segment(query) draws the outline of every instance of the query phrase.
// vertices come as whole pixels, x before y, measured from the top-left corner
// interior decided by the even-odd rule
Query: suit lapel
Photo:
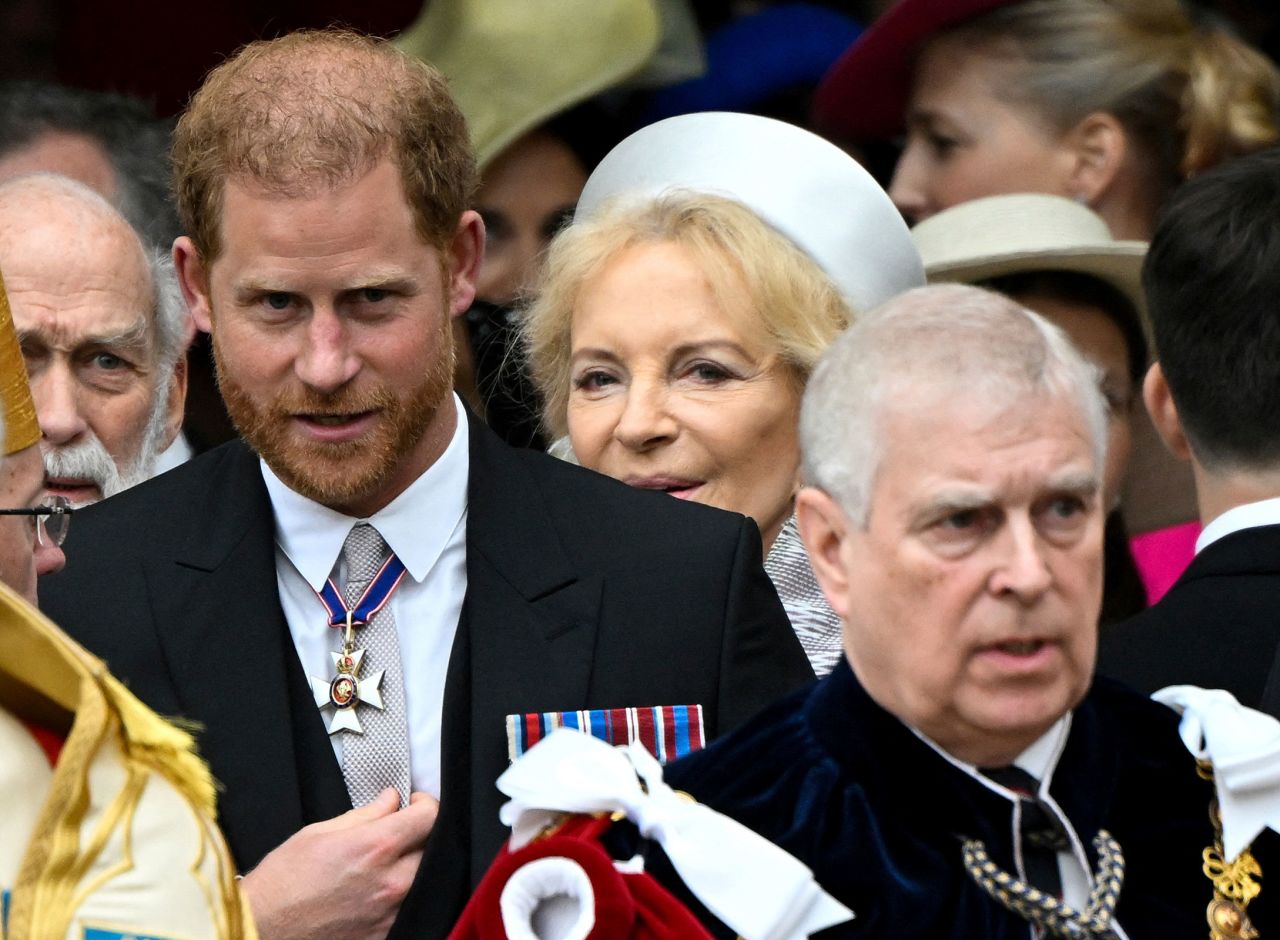
[[[599,578],[580,578],[561,541],[527,456],[510,450],[486,429],[473,427],[471,494],[468,524],[468,574],[467,617],[470,639],[472,786],[472,884],[482,876],[506,834],[496,815],[502,800],[494,782],[508,764],[505,715],[583,708],[589,695],[602,588]]]
[[[218,466],[205,494],[206,506],[192,513],[193,531],[175,558],[157,558],[147,571],[163,648],[187,717],[201,724],[201,750],[229,797],[220,799],[219,819],[241,870],[246,870],[306,823],[295,746],[295,731],[312,755],[320,751],[311,737],[324,738],[323,725],[317,716],[295,728],[294,713],[303,714],[297,696],[307,694],[298,680],[301,671],[280,606],[276,576],[272,509],[253,453],[239,445]],[[319,792],[332,793],[323,783],[338,772],[330,750],[326,761],[309,769],[320,778]],[[305,809],[333,816],[334,807],[313,794]]]
[[[442,751],[442,808],[417,880],[397,923],[399,929],[431,927],[424,935],[443,935],[459,914],[471,889],[484,873],[507,834],[497,818],[502,798],[494,783],[507,764],[504,718],[506,714],[581,708],[589,692],[601,592],[599,579],[580,579],[561,543],[541,490],[526,463],[528,457],[511,449],[472,417],[467,522],[467,593],[446,681]],[[392,937],[418,934],[393,932]]]

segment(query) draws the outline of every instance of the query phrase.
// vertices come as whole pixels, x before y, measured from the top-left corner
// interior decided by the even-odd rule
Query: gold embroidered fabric
[[[16,453],[38,442],[41,435],[28,382],[28,377],[3,283],[0,277],[0,399],[4,420],[4,455]]]
[[[19,596],[0,583],[0,687],[0,709],[20,719],[68,732],[51,779],[33,778],[30,784],[46,790],[23,854],[12,890],[7,936],[11,939],[81,937],[86,925],[109,927],[118,933],[199,940],[256,940],[256,932],[235,880],[234,864],[214,821],[215,790],[207,768],[195,753],[191,736],[155,715],[109,674],[102,663],[71,640]]]

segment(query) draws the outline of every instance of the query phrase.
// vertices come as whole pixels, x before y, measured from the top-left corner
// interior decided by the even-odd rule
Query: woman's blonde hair
[[[851,312],[832,282],[813,260],[744,205],[732,199],[696,192],[674,191],[639,203],[625,200],[606,203],[591,219],[568,226],[550,245],[534,302],[526,310],[521,325],[523,346],[543,404],[544,425],[552,438],[566,434],[573,318],[581,289],[621,252],[638,245],[669,243],[688,249],[706,277],[714,296],[724,305],[745,289],[753,315],[776,344],[777,352],[802,386],[826,347],[851,322]]]
[[[1001,92],[1007,99],[1028,105],[1058,130],[1066,131],[1090,113],[1105,112],[1115,115],[1149,159],[1159,199],[1180,181],[1224,159],[1265,148],[1279,139],[1280,72],[1266,57],[1223,30],[1198,28],[1177,0],[1026,0],[990,11],[943,34],[956,41],[1025,63],[1016,80],[1004,83]]]

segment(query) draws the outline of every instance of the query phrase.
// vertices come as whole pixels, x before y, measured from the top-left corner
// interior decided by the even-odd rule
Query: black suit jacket
[[[1190,684],[1230,690],[1244,704],[1280,716],[1280,672],[1277,668],[1277,651],[1280,646],[1280,525],[1239,530],[1212,543],[1199,553],[1177,582],[1157,604],[1132,619],[1101,631],[1099,672],[1123,680],[1148,693],[1171,684]]]
[[[700,703],[709,736],[736,726],[761,707],[813,677],[761,564],[759,533],[745,518],[630,488],[538,453],[508,448],[476,421],[471,422],[466,595],[445,682],[441,810],[415,883],[391,936],[444,936],[506,835],[496,816],[502,799],[493,783],[507,764],[505,714],[613,707]],[[49,616],[98,654],[155,710],[199,723],[201,750],[222,786],[218,816],[239,868],[246,870],[304,825],[350,809],[342,778],[285,623],[278,596],[272,510],[254,453],[234,441],[152,481],[79,513],[67,544],[68,568],[40,585]]]

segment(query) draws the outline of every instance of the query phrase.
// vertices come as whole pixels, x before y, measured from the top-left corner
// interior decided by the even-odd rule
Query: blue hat
[[[706,41],[706,74],[655,92],[647,113],[649,122],[680,114],[714,110],[748,111],[771,96],[796,86],[817,85],[826,71],[857,38],[863,30],[854,20],[834,10],[808,3],[787,3],[765,8],[753,14],[738,17],[715,31]]]

